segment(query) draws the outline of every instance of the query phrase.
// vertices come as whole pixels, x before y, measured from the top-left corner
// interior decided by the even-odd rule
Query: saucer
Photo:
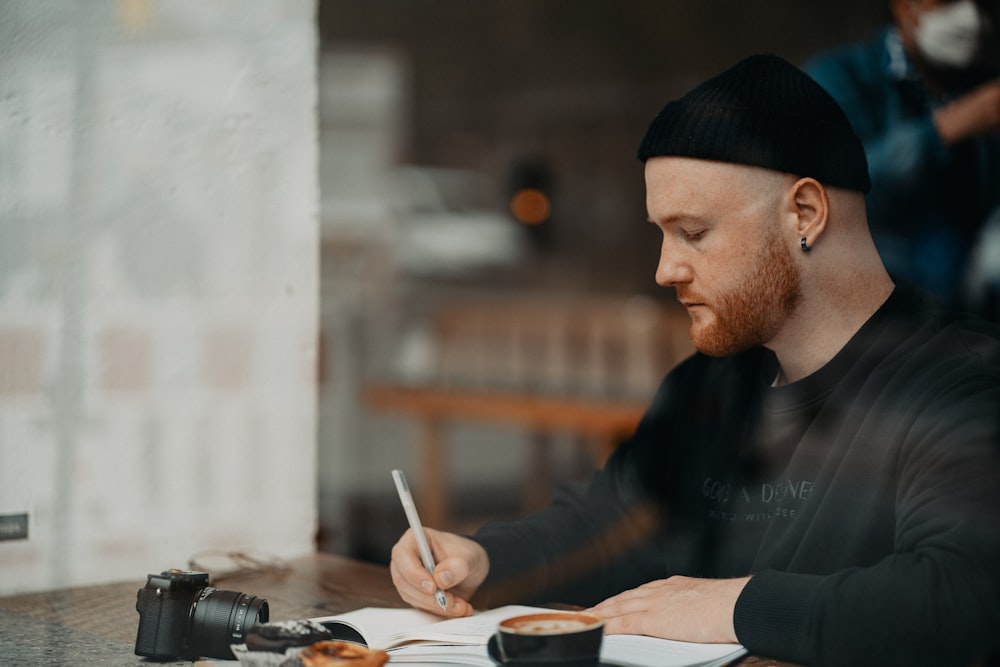
[[[500,653],[498,644],[495,636],[491,636],[487,644],[487,651],[489,656],[494,663],[500,667],[576,667],[580,665],[587,665],[587,667],[619,667],[619,665],[602,661],[595,663],[587,661],[582,661],[578,659],[550,660],[524,660],[504,661]]]

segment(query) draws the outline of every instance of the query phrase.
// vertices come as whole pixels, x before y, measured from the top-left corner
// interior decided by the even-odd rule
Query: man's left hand
[[[705,643],[738,643],[733,622],[735,603],[750,577],[735,579],[705,579],[676,576],[666,579],[653,581],[605,600],[589,610],[605,619],[605,633],[610,634],[638,634],[677,640]]]

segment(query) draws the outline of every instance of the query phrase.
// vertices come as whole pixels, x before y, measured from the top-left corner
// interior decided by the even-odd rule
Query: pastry
[[[312,644],[290,660],[298,661],[294,664],[304,667],[380,667],[389,661],[389,656],[385,651],[369,649],[361,645],[343,641],[323,641]]]

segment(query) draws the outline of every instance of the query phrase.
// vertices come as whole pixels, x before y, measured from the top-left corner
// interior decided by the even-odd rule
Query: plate
[[[505,662],[500,654],[499,647],[495,636],[491,636],[487,644],[487,651],[489,656],[494,663],[500,667],[573,667],[579,663],[572,660],[527,661],[517,661]],[[620,667],[618,664],[602,661],[595,667]]]

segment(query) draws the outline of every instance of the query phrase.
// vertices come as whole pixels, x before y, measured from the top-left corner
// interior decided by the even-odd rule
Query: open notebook
[[[371,647],[389,651],[392,663],[414,665],[462,665],[490,667],[494,664],[487,654],[487,643],[501,620],[513,616],[547,610],[536,607],[512,605],[478,613],[469,617],[442,620],[439,616],[413,609],[365,608],[343,614],[313,619],[327,626],[341,639],[360,641]],[[610,635],[605,637],[602,649],[602,664],[626,667],[718,667],[732,661],[747,653],[742,646],[731,644],[701,644],[673,641],[634,635]]]

